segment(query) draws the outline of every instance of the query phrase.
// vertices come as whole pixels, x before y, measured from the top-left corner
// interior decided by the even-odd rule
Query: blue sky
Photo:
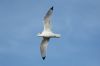
[[[0,66],[100,66],[100,1],[98,0],[0,0]],[[41,38],[40,38],[36,36],[39,31],[40,33],[43,29],[43,23],[42,25],[44,15],[51,6],[54,6],[54,10],[52,18],[52,23],[53,31],[56,33],[60,33],[62,37],[59,39],[51,39],[51,41],[49,43],[48,49],[47,56],[45,61],[43,61],[40,55],[40,48]]]

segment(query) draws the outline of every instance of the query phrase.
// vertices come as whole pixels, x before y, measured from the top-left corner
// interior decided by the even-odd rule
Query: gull
[[[44,17],[44,22],[43,22],[44,24],[44,28],[43,32],[37,34],[39,35],[36,36],[42,37],[42,41],[40,47],[41,56],[43,60],[46,58],[46,54],[48,43],[51,37],[52,38],[60,38],[60,34],[56,34],[52,32],[51,28],[51,24],[50,19],[53,12],[53,5],[48,11]]]

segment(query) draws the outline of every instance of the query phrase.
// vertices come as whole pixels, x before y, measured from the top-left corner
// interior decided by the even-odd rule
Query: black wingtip
[[[46,56],[41,58],[43,59],[44,61],[46,57]]]
[[[51,9],[52,11],[54,7],[52,5]]]

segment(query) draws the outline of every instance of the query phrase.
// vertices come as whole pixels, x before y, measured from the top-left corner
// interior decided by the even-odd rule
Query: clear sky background
[[[0,0],[0,66],[100,66],[100,0]],[[45,61],[43,61],[40,55],[40,48],[41,38],[37,37],[37,33],[42,31],[43,29],[43,18],[45,14],[51,6],[54,6],[54,10],[52,18],[52,24],[53,30],[55,33],[59,33],[61,34],[61,38],[57,39],[51,39],[51,41],[49,43],[48,49],[47,56]]]

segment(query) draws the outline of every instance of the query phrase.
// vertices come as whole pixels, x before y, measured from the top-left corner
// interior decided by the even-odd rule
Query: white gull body
[[[43,37],[43,39],[40,46],[40,50],[43,61],[44,60],[46,56],[46,52],[49,40],[51,39],[49,38],[60,38],[60,34],[56,34],[51,31],[51,26],[50,19],[53,12],[53,7],[51,7],[46,14],[44,18],[44,28],[43,32],[39,33],[38,34],[39,37]]]

